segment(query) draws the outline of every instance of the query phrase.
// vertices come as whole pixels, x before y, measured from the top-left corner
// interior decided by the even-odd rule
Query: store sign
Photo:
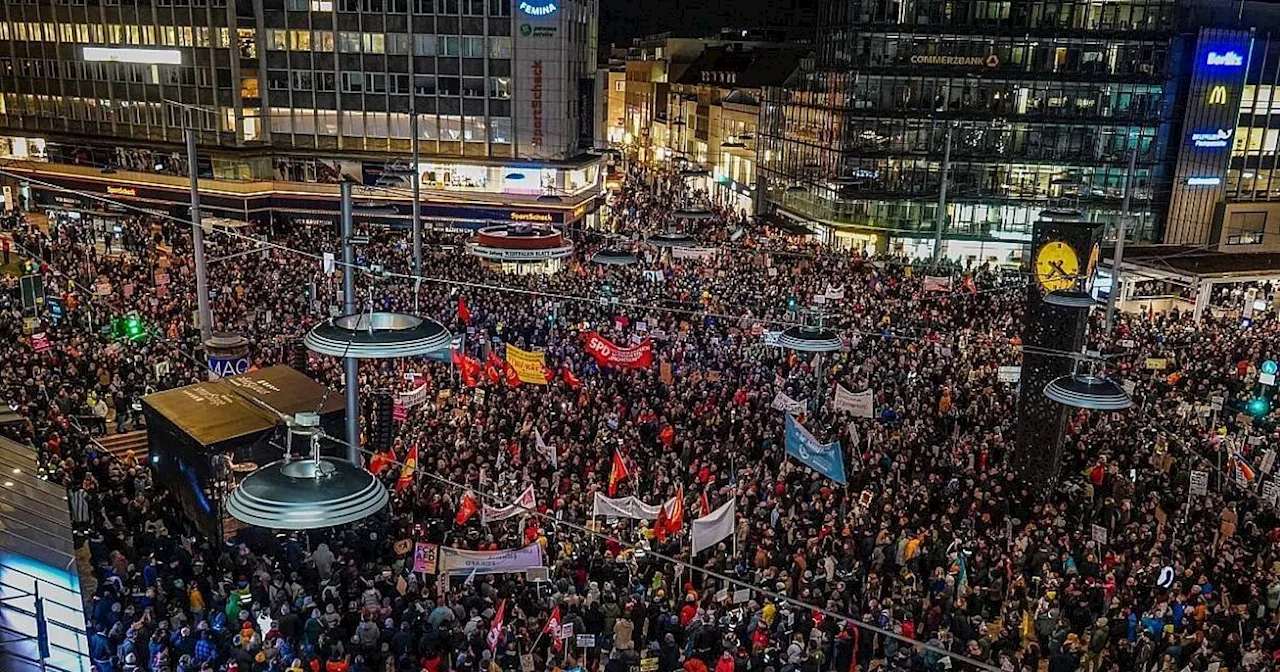
[[[132,197],[137,197],[137,190],[133,188],[113,186],[107,186],[107,193],[110,195],[114,195]]]
[[[555,221],[551,214],[535,212],[513,212],[510,213],[510,220],[516,222],[551,223]]]
[[[1000,63],[999,57],[994,54],[986,56],[955,56],[933,55],[915,55],[911,57],[910,62],[915,65],[975,66],[998,67]]]
[[[557,12],[559,8],[555,2],[531,2],[523,1],[518,4],[519,9],[524,15],[539,17],[547,17]]]
[[[1211,176],[1209,177],[1189,177],[1186,181],[1187,186],[1220,186],[1222,183],[1222,177]]]
[[[1228,97],[1227,88],[1223,85],[1218,85],[1211,88],[1207,102],[1208,105],[1226,105]]]
[[[1227,147],[1232,136],[1233,131],[1230,129],[1220,129],[1215,131],[1201,132],[1193,133],[1191,137],[1193,145],[1198,148],[1205,148],[1214,149]]]
[[[1205,63],[1208,66],[1241,67],[1244,63],[1244,59],[1242,55],[1237,52],[1232,50],[1223,52],[1209,51],[1206,58]]]
[[[541,147],[543,143],[543,64],[542,60],[534,60],[531,65],[532,78],[531,99],[531,108],[533,123],[531,143],[534,147]]]
[[[208,357],[208,369],[219,377],[226,377],[242,375],[248,372],[249,362],[247,358],[243,357],[228,358]]]

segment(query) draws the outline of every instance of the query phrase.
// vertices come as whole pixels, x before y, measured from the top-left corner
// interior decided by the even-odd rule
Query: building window
[[[459,96],[461,90],[459,78],[454,76],[437,76],[438,91],[439,95],[448,96]]]
[[[1256,245],[1262,243],[1267,217],[1267,212],[1232,212],[1227,230],[1226,245]]]
[[[509,144],[511,141],[511,119],[508,117],[492,117],[489,121],[489,134],[490,142],[494,144]]]
[[[414,55],[419,56],[435,56],[437,51],[436,36],[432,34],[424,35],[414,35]]]
[[[413,0],[415,8],[417,14],[425,14],[427,15],[434,14],[435,4],[434,0]]]
[[[310,11],[310,0],[285,0],[285,6],[286,10],[293,11]]]
[[[482,16],[485,14],[485,0],[462,0],[462,5],[463,13],[467,15]]]
[[[312,38],[313,50],[317,52],[328,52],[330,53],[334,51],[334,35],[332,31],[316,30],[312,32]]]
[[[372,93],[385,94],[387,91],[387,85],[386,83],[387,75],[371,73],[366,75],[366,93]]]
[[[427,95],[431,96],[435,95],[437,91],[436,86],[436,77],[433,75],[414,75],[414,92],[418,95]]]
[[[290,45],[290,49],[296,51],[311,51],[312,46],[311,37],[311,32],[306,30],[289,30]]]
[[[338,33],[338,51],[344,53],[359,53],[361,48],[361,34],[357,32],[347,32],[343,31]]]
[[[311,11],[316,12],[332,12],[334,8],[334,4],[332,0],[311,0],[310,7]]]
[[[457,36],[442,35],[438,37],[438,50],[437,55],[442,56],[451,56],[455,57],[459,55],[460,51],[460,38]]]
[[[461,77],[461,92],[464,97],[482,98],[486,95],[485,79],[482,77]]]
[[[485,56],[485,38],[481,36],[463,36],[460,41],[460,46],[461,56],[472,58],[481,58]]]
[[[508,99],[511,97],[510,86],[511,81],[509,77],[490,77],[489,80],[490,85],[489,90],[489,97],[499,99]]]
[[[297,90],[304,91],[310,91],[313,87],[312,73],[308,71],[296,71],[292,73],[292,87]]]
[[[381,54],[385,53],[385,44],[386,36],[381,33],[363,33],[362,41],[364,53],[377,54]]]
[[[342,91],[345,93],[361,93],[364,89],[364,73],[342,72]]]
[[[402,33],[390,33],[386,35],[386,54],[402,55],[409,53],[409,35]]]
[[[508,59],[511,57],[511,38],[508,36],[492,36],[488,38],[489,44],[489,58]]]

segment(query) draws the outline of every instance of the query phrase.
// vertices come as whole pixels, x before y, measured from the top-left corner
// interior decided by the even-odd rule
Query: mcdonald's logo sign
[[[1209,93],[1207,104],[1210,105],[1226,105],[1228,96],[1226,87],[1223,85],[1218,85],[1213,87],[1212,87]]]

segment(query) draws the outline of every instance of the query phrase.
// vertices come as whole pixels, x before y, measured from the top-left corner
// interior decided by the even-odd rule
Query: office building
[[[1129,0],[1103,3],[1075,0],[1029,3],[995,3],[973,0],[890,3],[856,0],[820,4],[814,65],[783,87],[765,87],[760,133],[760,169],[769,205],[778,215],[806,225],[827,240],[855,248],[929,257],[940,225],[946,257],[1016,264],[1043,209],[1072,207],[1112,231],[1120,218],[1129,156],[1136,151],[1129,236],[1137,240],[1159,240],[1171,175],[1176,152],[1169,140],[1175,127],[1175,85],[1180,62],[1174,53],[1182,10],[1175,0]]]
[[[415,115],[425,219],[470,228],[496,221],[572,222],[592,210],[599,188],[599,158],[587,154],[593,133],[597,0],[158,0],[36,1],[6,4],[0,14],[0,150],[16,170],[40,178],[7,183],[12,203],[88,210],[102,206],[43,182],[184,214],[187,166],[181,142],[187,125],[198,129],[199,165],[207,215],[249,220],[331,221],[337,210],[338,180],[393,187],[366,194],[398,203],[392,223],[407,224],[409,176]]]

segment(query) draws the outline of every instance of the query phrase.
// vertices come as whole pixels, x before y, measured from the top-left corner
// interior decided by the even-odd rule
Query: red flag
[[[415,443],[410,449],[406,457],[399,477],[394,487],[395,493],[400,493],[412,483],[418,459],[418,447]]]
[[[459,296],[457,308],[457,314],[460,321],[464,324],[469,325],[471,322],[472,317],[466,301],[465,296]]]
[[[543,634],[547,634],[551,637],[553,650],[560,651],[563,646],[563,640],[560,639],[561,621],[561,614],[559,604],[554,609],[542,631]]]
[[[710,514],[712,510],[705,490],[705,488],[700,497],[699,508],[700,510],[699,517],[704,517]]]
[[[518,373],[514,367],[508,362],[503,362],[504,370],[504,374],[507,384],[512,387],[518,387],[521,383]]]
[[[369,471],[374,474],[377,475],[389,465],[395,461],[395,454],[393,449],[389,448],[386,452],[376,452],[371,456],[369,464]]]
[[[459,509],[455,516],[455,523],[458,525],[465,525],[467,521],[479,511],[479,506],[472,492],[467,490],[460,504]]]
[[[653,525],[653,531],[655,539],[660,542],[664,542],[670,525],[670,521],[668,517],[667,511],[665,506],[661,506],[656,519]]]
[[[500,602],[491,627],[487,637],[487,642],[488,646],[491,651],[495,650],[502,638],[503,624],[505,613],[505,600]]]
[[[684,519],[683,490],[682,484],[678,489],[672,508],[673,509],[668,515],[668,524],[667,531],[678,535],[682,530]]]
[[[467,387],[472,388],[479,386],[479,381],[473,372],[465,368],[461,370],[461,377],[462,381]]]
[[[581,385],[580,379],[574,375],[572,371],[566,366],[562,370],[564,381],[573,389],[578,389]]]
[[[629,475],[626,465],[617,449],[615,448],[609,477],[608,488],[609,497],[615,497],[618,484]]]
[[[485,362],[485,370],[486,376],[492,384],[498,384],[501,380],[501,371],[506,367],[506,363],[491,350]]]

